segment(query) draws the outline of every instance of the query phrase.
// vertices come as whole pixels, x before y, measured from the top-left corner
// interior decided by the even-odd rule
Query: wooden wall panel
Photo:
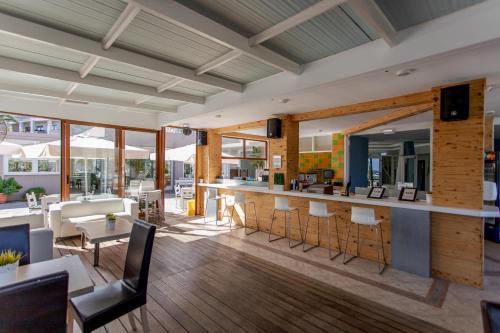
[[[222,155],[221,151],[222,147],[222,136],[215,130],[208,130],[207,143],[208,141],[208,174],[207,179],[208,177],[208,182],[213,183],[215,182],[217,177],[221,176],[222,168]]]
[[[494,149],[494,137],[493,139],[494,133],[494,117],[492,116],[487,116],[485,119],[484,140],[484,149],[488,151],[493,151]]]
[[[470,84],[470,111],[469,119],[462,121],[446,122],[440,121],[440,93],[441,87],[433,88],[434,101],[433,112],[433,203],[442,206],[480,209],[483,205],[482,197],[483,193],[484,166],[483,157],[484,123],[484,93],[485,79],[466,82]]]
[[[299,123],[291,120],[291,117],[284,117],[282,120],[282,138],[278,139],[269,139],[269,173],[270,187],[272,188],[274,177],[274,173],[279,172],[284,173],[285,177],[285,188],[287,188],[291,180],[297,178],[299,167]],[[282,158],[282,168],[273,168],[272,161],[274,155],[280,155]]]
[[[256,207],[259,225],[261,231],[268,232],[270,228],[274,204],[274,195],[250,192],[245,192],[248,200],[252,200],[256,203]],[[345,247],[351,212],[351,204],[331,201],[327,201],[328,209],[337,213],[340,241],[342,245],[342,250]],[[360,256],[366,258],[373,260],[377,260],[377,250],[378,242],[375,231],[365,226],[360,226]],[[391,254],[391,241],[390,208],[386,207],[370,206],[365,207],[375,207],[376,217],[383,220],[382,227],[383,232],[384,250],[386,257],[386,262],[390,264]],[[308,216],[309,199],[305,198],[289,197],[290,205],[299,208],[302,230],[302,235],[305,235],[305,227]],[[307,242],[310,244],[316,244],[317,240],[317,218],[311,218],[308,229]],[[273,234],[284,236],[285,232],[284,216],[283,213],[278,213],[278,217],[273,226]],[[328,237],[326,220],[321,219],[319,224],[320,226],[320,243],[321,247],[328,248]],[[356,249],[356,229],[353,224],[347,253],[354,256]],[[297,217],[296,213],[292,213],[292,239],[296,240],[300,239]],[[243,225],[244,215],[244,208],[241,206],[237,206],[234,215],[234,219],[237,224]],[[332,249],[338,250],[338,246],[334,221],[332,217],[331,222],[331,239]],[[254,214],[252,205],[247,206],[248,226],[255,226]],[[220,194],[227,195],[229,204],[235,191],[229,190],[219,190]],[[220,210],[223,211],[224,207],[223,205]]]
[[[432,213],[431,216],[432,221],[431,225],[432,239],[432,275],[438,277],[455,282],[462,283],[476,287],[483,288],[484,263],[483,258],[483,222],[481,218],[469,217],[439,213]]]
[[[207,145],[203,146],[196,145],[196,150],[195,181],[196,185],[196,215],[204,215],[204,194],[205,188],[198,185],[198,184],[201,179],[206,183],[208,180],[208,154],[209,148]]]

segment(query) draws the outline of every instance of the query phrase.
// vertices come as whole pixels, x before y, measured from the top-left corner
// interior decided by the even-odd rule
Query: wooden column
[[[297,178],[298,174],[299,160],[299,122],[293,121],[289,115],[282,118],[282,137],[279,139],[270,139],[269,144],[269,183],[271,188],[274,181],[274,174],[278,172],[285,174],[285,189],[289,189],[290,180]],[[273,156],[280,155],[282,160],[281,168],[273,168]]]
[[[483,159],[485,118],[484,113],[484,97],[485,79],[464,82],[470,84],[470,92],[469,119],[462,121],[444,122],[440,120],[440,91],[442,87],[433,88],[434,103],[433,110],[433,170],[432,180],[433,184],[432,204],[450,207],[477,209],[483,208],[483,195],[484,163]],[[484,264],[483,251],[483,223],[481,218],[469,217],[440,213],[431,213],[432,251],[432,270],[433,276],[478,287],[483,287]]]
[[[161,129],[157,132],[156,137],[156,161],[157,185],[156,183],[158,189],[162,190],[161,195],[162,193],[162,199],[164,202],[165,190],[164,192],[165,186],[165,146],[166,148],[165,139],[166,135],[165,134],[165,127],[161,127]]]
[[[208,146],[202,146],[196,145],[196,162],[195,167],[196,197],[196,215],[204,215],[204,192],[205,188],[198,185],[201,178],[204,182],[208,182]]]
[[[208,144],[208,173],[207,178],[208,176],[208,182],[213,183],[215,182],[217,177],[221,176],[222,168],[222,151],[221,153],[222,145],[222,138],[221,134],[219,134],[217,130],[208,130],[208,134],[207,138]]]
[[[493,115],[489,115],[485,117],[484,142],[484,149],[488,151],[493,151],[494,149],[494,141],[493,137],[494,131],[494,117]]]
[[[60,168],[61,168],[60,173],[61,177],[60,181],[61,193],[61,200],[65,201],[69,199],[70,190],[69,186],[70,180],[70,148],[69,144],[70,138],[70,124],[65,120],[61,120],[61,145]]]
[[[123,129],[118,129],[118,127],[115,131],[115,147],[117,150],[115,166],[117,166],[118,172],[118,182],[117,187],[118,191],[117,193],[119,197],[125,197],[125,176],[124,172],[125,154],[125,133]]]
[[[217,177],[221,175],[222,167],[222,155],[221,151],[222,147],[222,137],[218,130],[214,129],[210,130],[207,130],[207,139],[208,145],[196,147],[196,184],[202,178],[204,183],[214,183]],[[204,196],[205,188],[197,185],[196,192],[196,210],[198,215],[204,215]]]

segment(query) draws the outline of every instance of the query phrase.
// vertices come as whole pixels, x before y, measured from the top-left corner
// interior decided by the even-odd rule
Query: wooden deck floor
[[[205,238],[184,242],[169,236],[182,233],[181,229],[170,227],[157,231],[148,287],[148,312],[152,332],[438,332],[446,332],[441,328],[377,304],[271,263],[222,245]],[[80,249],[80,240],[76,238],[57,243],[55,255],[78,254],[86,266],[92,279],[96,285],[119,279],[122,275],[127,242],[108,242],[101,246],[100,267],[92,267],[92,251]],[[128,318],[124,317],[104,327],[98,332],[131,332]]]

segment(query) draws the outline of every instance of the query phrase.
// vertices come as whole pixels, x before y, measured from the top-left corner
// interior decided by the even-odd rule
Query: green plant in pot
[[[13,193],[19,192],[19,191],[22,187],[23,186],[19,185],[15,179],[11,177],[12,178],[4,179],[0,179],[0,203],[4,203],[7,202],[8,196],[9,195]]]
[[[273,189],[279,191],[284,191],[284,174],[282,173],[275,173],[274,176],[274,182]]]
[[[21,252],[17,252],[13,250],[8,249],[1,252],[0,253],[0,279],[6,275],[3,274],[15,274],[19,265],[19,260],[23,257],[23,253]]]
[[[116,217],[113,213],[109,213],[107,214],[106,215],[106,228],[109,230],[113,230],[115,229],[116,221]]]

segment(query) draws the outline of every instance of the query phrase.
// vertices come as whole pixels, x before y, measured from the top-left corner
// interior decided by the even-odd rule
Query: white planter
[[[16,276],[19,265],[19,260],[18,262],[11,264],[0,266],[0,282],[5,281],[14,281]]]
[[[273,190],[278,191],[284,191],[284,185],[278,185],[274,184],[273,186]]]
[[[117,220],[106,220],[106,229],[109,230],[113,230],[115,229],[116,221]]]
[[[432,204],[432,194],[426,193],[426,201],[428,204]]]

